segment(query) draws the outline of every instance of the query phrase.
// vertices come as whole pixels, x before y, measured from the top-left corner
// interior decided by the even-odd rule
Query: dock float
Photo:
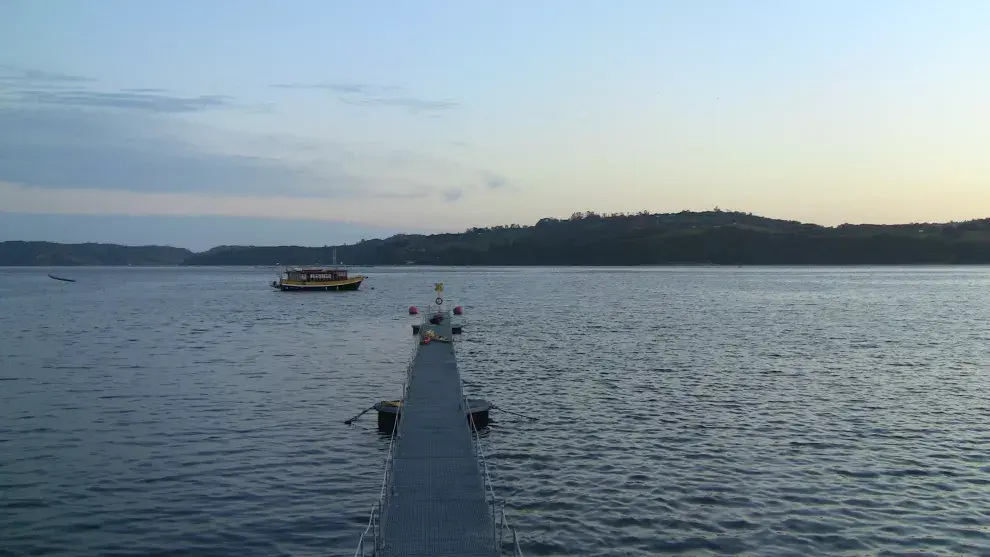
[[[495,557],[507,554],[522,557],[515,531],[507,522],[503,504],[495,496],[477,427],[469,412],[472,408],[465,396],[455,357],[451,312],[440,308],[442,285],[438,285],[438,305],[424,312],[406,374],[400,416],[394,423],[379,500],[374,504],[367,527],[359,539],[356,557]]]

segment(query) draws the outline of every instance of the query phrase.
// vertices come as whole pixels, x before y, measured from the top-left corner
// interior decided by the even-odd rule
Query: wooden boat
[[[362,275],[350,277],[346,269],[337,266],[336,249],[333,249],[333,266],[329,267],[314,266],[302,267],[286,267],[277,281],[270,283],[273,288],[283,291],[349,291],[358,290],[361,284],[366,277]]]
[[[346,269],[331,267],[287,267],[278,280],[271,283],[272,287],[282,291],[339,291],[358,290],[365,277],[361,275],[349,276]]]

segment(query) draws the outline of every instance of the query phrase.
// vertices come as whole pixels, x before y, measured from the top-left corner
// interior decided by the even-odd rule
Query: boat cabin
[[[348,280],[347,270],[335,268],[288,268],[284,274],[284,278],[290,281],[305,282],[323,282]]]

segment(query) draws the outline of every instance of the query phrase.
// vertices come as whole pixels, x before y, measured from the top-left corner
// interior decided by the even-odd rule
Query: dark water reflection
[[[511,410],[541,417],[534,423],[499,412],[485,439],[493,474],[531,555],[751,554],[755,555],[990,554],[990,401],[990,272],[978,269],[698,269],[642,270],[370,270],[369,289],[351,294],[285,294],[268,291],[271,271],[255,269],[61,269],[78,283],[52,282],[44,269],[0,269],[0,549],[12,555],[350,555],[378,491],[387,438],[378,437],[373,414],[349,427],[341,423],[374,401],[397,396],[411,341],[406,306],[429,302],[432,282],[444,279],[451,301],[465,305],[468,321],[458,355],[470,392]]]

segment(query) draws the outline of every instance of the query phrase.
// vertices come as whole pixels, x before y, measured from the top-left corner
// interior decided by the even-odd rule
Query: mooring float
[[[378,412],[378,428],[383,433],[391,433],[396,425],[396,420],[401,419],[402,403],[401,400],[381,401],[375,403],[372,408]],[[489,401],[477,398],[467,398],[468,413],[467,419],[474,422],[475,427],[480,429],[489,426],[490,412],[494,407]]]

